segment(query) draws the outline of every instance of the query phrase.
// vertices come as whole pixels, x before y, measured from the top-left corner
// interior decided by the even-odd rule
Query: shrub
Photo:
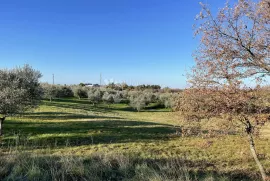
[[[146,105],[149,105],[151,103],[155,103],[157,100],[157,98],[155,94],[150,90],[146,90],[142,92],[143,96],[144,96],[146,101]]]
[[[90,89],[88,92],[88,97],[89,101],[93,103],[93,105],[97,104],[101,101],[102,97],[102,92],[98,89]]]
[[[73,88],[73,92],[75,97],[80,99],[83,98],[87,98],[88,97],[87,93],[87,89],[85,87],[79,86],[77,86]]]
[[[102,98],[103,101],[109,104],[115,103],[114,102],[114,95],[108,92],[105,92]]]
[[[113,94],[114,103],[121,103],[123,100],[123,96],[121,92],[119,90],[114,96]]]
[[[49,99],[51,101],[55,98],[57,97],[58,91],[57,87],[55,85],[51,85],[46,83],[41,85],[42,86],[43,94],[43,99]]]
[[[146,107],[147,103],[147,99],[144,94],[139,94],[141,95],[135,94],[131,96],[130,96],[129,100],[130,102],[130,106],[135,109],[139,112],[140,111],[144,108]]]
[[[177,98],[178,96],[175,94],[167,93],[163,93],[165,94],[160,94],[158,98],[159,98],[160,103],[166,108],[174,109],[173,108],[175,107]]]
[[[72,91],[71,87],[67,86],[60,86],[62,85],[58,86],[57,93],[57,97],[60,98],[67,98],[74,97],[73,91]]]

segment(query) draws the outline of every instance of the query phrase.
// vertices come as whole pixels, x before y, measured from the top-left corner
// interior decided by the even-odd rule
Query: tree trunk
[[[253,157],[260,171],[262,178],[263,181],[267,181],[267,178],[265,170],[258,158],[258,157],[255,147],[255,143],[252,135],[253,129],[253,128],[249,120],[247,118],[246,121],[246,133],[247,131],[250,146],[250,150]]]
[[[267,178],[265,170],[258,158],[257,153],[255,147],[254,141],[252,135],[250,134],[248,134],[250,147],[250,150],[255,161],[260,171],[262,178],[263,181],[267,181]]]
[[[4,118],[0,118],[0,136],[2,136],[3,132],[3,124],[6,117],[2,117]]]

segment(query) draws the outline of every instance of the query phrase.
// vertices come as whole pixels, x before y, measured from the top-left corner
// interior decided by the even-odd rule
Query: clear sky
[[[156,84],[178,88],[182,88],[186,86],[185,73],[193,64],[192,53],[198,44],[198,40],[193,38],[192,26],[196,15],[200,12],[199,0],[9,0],[0,2],[0,68],[9,68],[29,64],[43,73],[42,82],[52,82],[52,74],[55,74],[55,82],[62,84],[74,84],[82,82],[99,83],[99,74],[102,73],[103,79],[112,79],[119,82],[125,82],[129,84]],[[213,9],[224,6],[225,0],[207,0]]]

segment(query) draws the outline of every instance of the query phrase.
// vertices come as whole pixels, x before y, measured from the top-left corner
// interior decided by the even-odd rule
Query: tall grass
[[[190,173],[187,168],[183,164],[181,159],[171,160],[162,163],[160,162],[141,160],[119,154],[111,155],[99,154],[89,157],[67,156],[35,155],[24,152],[18,152],[16,153],[11,153],[7,155],[1,155],[0,162],[0,180],[23,180],[66,181],[68,180],[73,181],[81,180],[100,181],[106,180],[111,181],[125,180],[155,181],[167,181],[171,180],[176,181],[182,181],[203,180],[207,181],[214,180],[230,180],[225,178],[215,178],[212,176],[196,176],[196,174]]]
[[[14,181],[18,180],[31,181],[75,181],[79,180],[96,181],[123,181],[127,180],[136,181],[138,180],[143,181],[184,181],[201,180],[205,181],[220,180],[229,180],[228,178],[218,177],[214,177],[214,175],[210,175],[191,172],[185,165],[184,159],[178,158],[161,160],[159,159],[144,159],[137,156],[125,155],[121,153],[104,153],[100,152],[87,156],[65,155],[55,155],[47,149],[43,154],[39,153],[33,153],[19,142],[19,138],[15,138],[16,141],[10,144],[9,147],[2,147],[0,150],[0,180]]]

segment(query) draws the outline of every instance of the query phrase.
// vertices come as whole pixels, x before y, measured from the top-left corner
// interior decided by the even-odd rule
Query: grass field
[[[249,150],[249,146],[246,137],[238,134],[220,135],[214,137],[201,135],[197,136],[182,136],[178,134],[182,127],[193,126],[184,122],[177,114],[165,109],[148,109],[141,112],[135,112],[126,104],[104,105],[93,106],[86,100],[60,99],[52,102],[44,101],[40,107],[19,117],[9,117],[4,126],[4,135],[0,141],[1,146],[0,157],[0,179],[13,180],[44,180],[52,179],[61,180],[190,180],[259,180],[260,176]],[[270,125],[263,130],[263,136],[256,139],[257,147],[260,158],[268,173],[270,172],[270,138],[269,133]],[[221,129],[225,124],[221,121],[199,125],[204,129],[212,127]]]

